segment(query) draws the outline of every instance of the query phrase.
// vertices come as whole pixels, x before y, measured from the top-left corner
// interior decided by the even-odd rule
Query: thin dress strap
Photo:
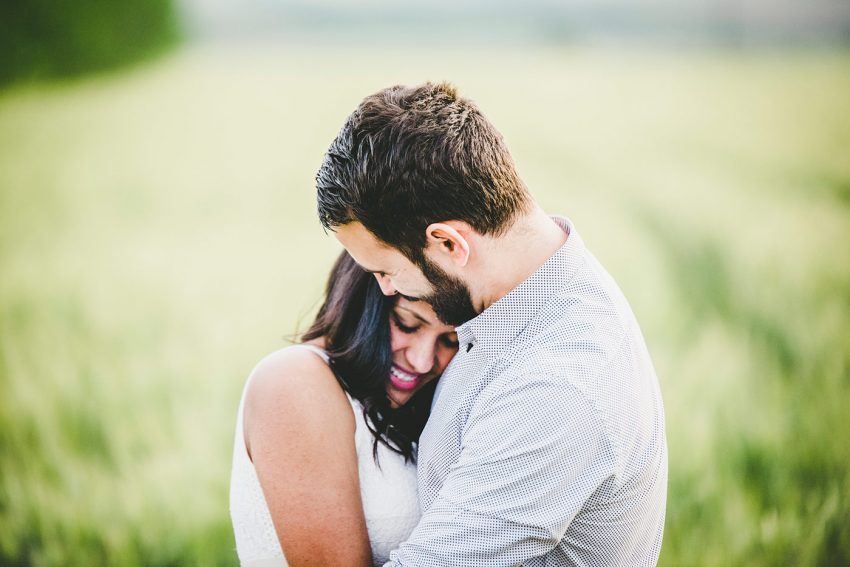
[[[304,343],[299,343],[292,346],[298,346],[306,348],[312,351],[323,359],[328,365],[330,360],[328,353],[322,348],[312,344]]]
[[[298,346],[306,348],[310,350],[322,358],[326,363],[330,365],[330,356],[325,350],[318,346],[307,343],[299,343],[292,346]],[[362,411],[362,406],[360,402],[349,393],[347,387],[341,385],[344,392],[356,411]]]

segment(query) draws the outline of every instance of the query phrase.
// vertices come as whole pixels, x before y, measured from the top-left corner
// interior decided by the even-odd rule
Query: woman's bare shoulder
[[[334,385],[340,389],[329,366],[316,351],[301,345],[293,345],[268,354],[262,359],[253,370],[249,379],[248,389],[266,392],[270,390],[285,389],[299,386],[311,388],[316,387],[320,388]]]
[[[351,404],[325,361],[312,349],[301,347],[289,347],[266,356],[253,371],[246,395],[244,421],[247,451],[254,467],[284,552],[291,564],[303,564],[321,558],[317,564],[360,565],[370,564],[368,537],[360,493],[355,415]],[[338,525],[346,526],[341,534]]]
[[[273,422],[279,427],[286,427],[287,423],[297,426],[306,426],[321,416],[327,425],[329,416],[349,422],[354,427],[353,415],[346,395],[327,363],[314,350],[300,346],[294,345],[274,352],[262,359],[252,371],[245,395],[245,419],[246,435],[258,425]]]

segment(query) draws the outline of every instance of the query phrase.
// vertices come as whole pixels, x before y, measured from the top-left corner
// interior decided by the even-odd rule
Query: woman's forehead
[[[400,296],[399,296],[396,303],[396,306],[401,309],[410,313],[428,323],[433,323],[437,321],[436,314],[428,303],[420,300],[413,300]]]
[[[431,306],[427,302],[420,300],[411,300],[399,295],[395,306],[403,311],[408,312],[424,323],[436,327],[444,327],[443,332],[454,332],[454,327],[443,323],[439,319]]]

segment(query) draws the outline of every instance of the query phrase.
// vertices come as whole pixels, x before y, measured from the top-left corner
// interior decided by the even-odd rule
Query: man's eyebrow
[[[374,274],[384,274],[387,273],[381,270],[375,270],[367,268],[364,266],[358,263],[358,265],[364,272]]]

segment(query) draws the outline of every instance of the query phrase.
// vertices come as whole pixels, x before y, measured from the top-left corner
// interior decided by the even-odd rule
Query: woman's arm
[[[258,365],[249,385],[244,410],[244,427],[246,446],[258,475],[286,560],[290,566],[325,565],[364,567],[371,564],[371,553],[361,500],[355,444],[355,418],[349,401],[327,365],[316,354],[301,348],[289,348],[270,355]]]

